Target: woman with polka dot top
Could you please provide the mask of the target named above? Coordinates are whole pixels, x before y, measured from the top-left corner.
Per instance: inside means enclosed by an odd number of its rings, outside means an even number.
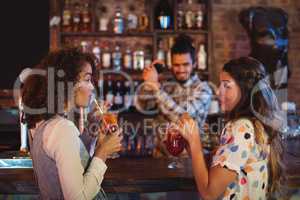
[[[276,98],[269,84],[263,65],[255,59],[250,57],[244,57],[232,60],[225,64],[220,74],[219,100],[227,122],[220,136],[220,143],[213,156],[212,162],[208,170],[202,151],[202,145],[199,136],[199,129],[195,121],[185,113],[180,119],[179,126],[182,136],[188,141],[187,149],[190,153],[192,160],[193,170],[199,193],[203,199],[250,200],[263,200],[268,198],[271,193],[275,190],[280,176],[278,160],[280,145],[279,129],[283,126],[283,122]]]

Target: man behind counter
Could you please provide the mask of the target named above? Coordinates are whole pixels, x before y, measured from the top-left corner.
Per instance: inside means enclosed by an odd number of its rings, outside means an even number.
[[[212,91],[207,82],[200,80],[194,69],[196,64],[195,59],[195,49],[192,44],[192,40],[188,35],[180,34],[175,40],[175,42],[171,49],[172,65],[170,69],[173,75],[171,79],[163,83],[160,83],[158,77],[159,75],[155,66],[157,64],[164,64],[162,61],[158,60],[153,61],[150,66],[146,67],[143,72],[143,78],[144,82],[137,92],[135,99],[135,105],[138,110],[146,114],[149,113],[158,113],[153,122],[153,126],[157,127],[169,122],[176,122],[181,115],[186,112],[198,122],[199,127],[203,127],[210,106],[212,95]],[[157,146],[154,156],[159,157],[168,154],[162,141],[162,133],[157,135],[156,147]]]

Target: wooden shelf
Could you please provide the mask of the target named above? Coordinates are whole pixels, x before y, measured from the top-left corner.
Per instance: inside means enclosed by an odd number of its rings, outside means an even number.
[[[77,37],[153,37],[153,33],[151,32],[130,32],[119,34],[108,32],[86,32],[88,33],[82,32],[62,32],[61,34],[62,36]]]
[[[154,32],[158,34],[175,35],[183,33],[188,34],[208,34],[208,32],[209,31],[200,29],[198,30],[155,30]]]
[[[57,29],[57,35],[51,37],[57,38],[56,45],[61,47],[65,44],[73,46],[79,45],[80,40],[85,40],[92,43],[95,40],[99,40],[99,44],[105,42],[112,46],[116,43],[120,43],[122,51],[125,52],[125,48],[136,49],[138,46],[151,51],[152,58],[156,58],[159,48],[161,48],[166,52],[169,45],[169,37],[174,37],[182,33],[186,34],[191,36],[194,42],[195,47],[198,51],[199,44],[204,44],[207,55],[207,65],[209,68],[203,71],[197,70],[197,72],[203,80],[208,80],[213,72],[213,70],[209,67],[213,65],[212,60],[212,43],[210,27],[211,29],[211,1],[204,0],[200,3],[205,9],[205,15],[203,19],[203,25],[201,29],[189,29],[185,28],[179,29],[178,27],[176,14],[178,10],[178,5],[181,1],[176,0],[174,1],[168,0],[173,10],[174,17],[172,25],[172,28],[164,30],[155,28],[154,13],[154,5],[159,1],[155,0],[143,0],[142,3],[136,3],[136,13],[143,13],[148,16],[149,22],[147,30],[141,31],[140,30],[130,31],[119,34],[113,33],[112,24],[108,25],[108,31],[104,32],[98,31],[98,8],[104,5],[108,7],[112,5],[109,0],[103,0],[100,5],[97,4],[101,1],[97,0],[98,1],[91,1],[91,7],[96,8],[91,10],[92,12],[92,24],[91,28],[92,32],[64,32],[62,28]],[[142,80],[142,71],[122,70],[125,72],[134,80],[138,81]],[[59,0],[55,0],[57,4],[53,11],[62,14],[63,8],[63,4],[59,3]],[[128,12],[128,2],[124,1],[120,5],[124,11],[123,14]],[[113,9],[109,9],[107,15],[112,17],[114,14]],[[125,80],[124,77],[116,76],[116,80]],[[199,6],[198,3],[193,3],[197,6]],[[76,40],[79,43],[72,42]],[[165,70],[164,74],[169,71]],[[160,41],[162,45],[159,47]]]

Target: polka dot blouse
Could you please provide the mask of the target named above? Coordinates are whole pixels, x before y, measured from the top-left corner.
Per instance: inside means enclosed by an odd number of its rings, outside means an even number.
[[[215,153],[211,167],[219,165],[234,171],[239,175],[235,181],[228,185],[223,195],[223,199],[228,200],[262,200],[266,199],[268,184],[268,167],[267,169],[269,150],[269,145],[260,145],[255,142],[254,128],[252,122],[247,119],[240,119],[233,122],[228,122],[222,132],[220,140],[220,145]]]

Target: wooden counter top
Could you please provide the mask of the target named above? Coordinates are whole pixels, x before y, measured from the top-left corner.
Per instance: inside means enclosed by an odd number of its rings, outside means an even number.
[[[161,159],[149,158],[117,158],[119,159],[108,160],[107,162],[108,168],[102,185],[105,191],[110,192],[154,192],[177,191],[196,191],[196,185],[193,177],[191,159],[187,158],[181,159],[185,167],[181,169],[168,169],[167,166],[171,160],[166,158]],[[0,193],[3,194],[13,193],[34,194],[38,193],[38,189],[34,179],[33,170],[31,169],[0,169]],[[300,188],[300,153],[299,149],[300,141],[298,138],[297,140],[289,140],[285,142],[284,149],[284,153],[282,159],[284,167],[283,176],[285,180],[283,184],[289,188]],[[206,156],[207,161],[210,156]]]
[[[196,188],[192,172],[191,164],[191,160],[187,158],[181,160],[185,167],[181,169],[168,169],[167,166],[171,159],[138,158],[118,158],[120,159],[108,160],[107,163],[108,168],[102,185],[105,191],[110,192],[152,192],[175,191],[196,191]],[[33,171],[32,169],[0,169],[0,193],[13,193],[34,194],[38,192],[37,186],[35,183]]]

